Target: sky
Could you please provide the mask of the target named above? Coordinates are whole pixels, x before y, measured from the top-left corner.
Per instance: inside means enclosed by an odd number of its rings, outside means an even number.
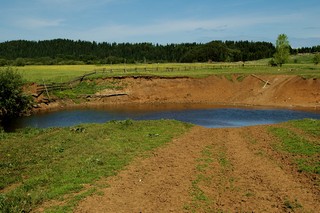
[[[59,38],[101,42],[128,42],[132,43],[149,42],[156,44],[181,43],[191,42],[204,43],[214,40],[234,40],[265,41],[274,43],[279,34],[286,34],[292,47],[308,47],[320,45],[320,0],[315,0],[0,0],[0,42],[23,39],[24,40],[46,40]]]

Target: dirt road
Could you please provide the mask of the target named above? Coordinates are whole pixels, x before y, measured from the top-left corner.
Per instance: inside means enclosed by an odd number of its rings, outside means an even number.
[[[225,129],[208,129],[196,126],[181,138],[175,139],[172,143],[153,152],[149,158],[138,159],[115,177],[105,180],[110,186],[103,190],[103,195],[97,195],[87,198],[76,208],[74,212],[217,212],[221,211],[236,212],[316,212],[320,204],[319,187],[314,185],[309,177],[297,173],[281,154],[273,150],[271,144],[273,139],[267,132],[265,126]]]

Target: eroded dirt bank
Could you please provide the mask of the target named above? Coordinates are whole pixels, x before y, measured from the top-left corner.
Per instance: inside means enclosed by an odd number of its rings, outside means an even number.
[[[106,81],[112,82],[116,81],[124,88],[121,90],[105,90],[98,93],[99,97],[87,98],[81,105],[135,104],[181,103],[185,104],[194,103],[211,104],[234,105],[266,106],[320,108],[320,79],[305,79],[299,76],[279,75],[262,75],[255,77],[250,75],[245,77],[234,75],[229,78],[222,76],[213,76],[198,79],[185,77],[173,78],[147,77],[135,77],[115,78],[98,80],[99,84]],[[48,105],[42,103],[41,109],[55,108],[73,106],[72,102],[64,100],[55,102]],[[123,96],[103,97],[105,95],[114,94],[117,93],[123,93],[128,94]],[[258,77],[266,81],[271,84],[269,84],[257,78]]]
[[[225,129],[208,129],[201,127],[195,127],[183,137],[176,139],[168,145],[153,152],[150,158],[138,159],[125,170],[116,176],[100,182],[110,185],[101,194],[89,197],[80,203],[74,212],[206,212],[317,212],[320,202],[319,187],[316,183],[318,178],[299,173],[289,161],[287,156],[274,150],[272,146],[274,139],[267,132],[265,126]]]

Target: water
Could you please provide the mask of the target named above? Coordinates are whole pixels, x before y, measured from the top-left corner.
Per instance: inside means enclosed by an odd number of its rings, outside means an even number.
[[[290,120],[307,118],[320,119],[320,115],[319,111],[312,111],[310,112],[304,111],[277,109],[265,109],[231,108],[201,107],[182,106],[168,107],[145,107],[107,108],[85,109],[75,109],[44,113],[33,115],[29,117],[23,117],[8,121],[3,124],[5,131],[13,131],[18,128],[33,127],[39,128],[58,127],[72,126],[84,123],[103,123],[112,120],[123,120],[127,119],[140,120],[172,119],[187,122],[206,127],[211,128],[236,127],[278,123]]]

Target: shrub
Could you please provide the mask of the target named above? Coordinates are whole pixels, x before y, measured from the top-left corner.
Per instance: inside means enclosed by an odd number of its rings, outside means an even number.
[[[19,116],[25,113],[31,108],[32,104],[32,97],[23,93],[23,85],[24,83],[22,77],[18,73],[14,71],[10,68],[6,68],[4,69],[0,69],[0,120],[3,118]]]
[[[277,66],[277,64],[273,58],[269,60],[271,61],[268,62],[268,65],[273,67],[276,66]]]
[[[320,62],[320,53],[318,53],[314,55],[313,61],[315,65],[318,65]]]

